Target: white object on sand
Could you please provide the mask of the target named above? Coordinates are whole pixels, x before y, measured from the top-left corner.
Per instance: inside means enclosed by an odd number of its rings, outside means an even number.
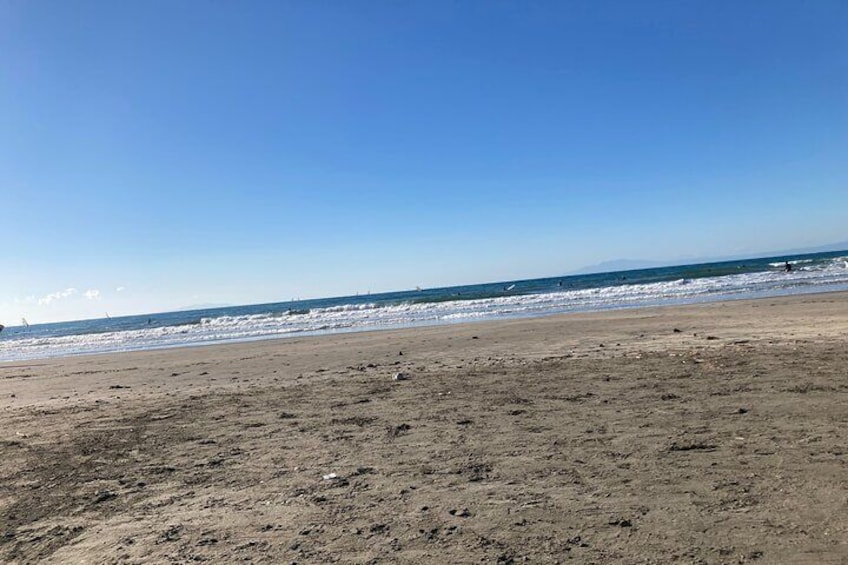
[[[402,372],[398,372],[394,374],[393,379],[393,380],[397,381],[408,380],[409,376]]]

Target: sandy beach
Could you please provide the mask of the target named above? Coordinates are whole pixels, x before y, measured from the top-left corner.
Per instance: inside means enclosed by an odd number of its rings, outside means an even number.
[[[0,561],[7,563],[645,563],[848,563],[848,293],[825,294],[292,339],[0,364]]]

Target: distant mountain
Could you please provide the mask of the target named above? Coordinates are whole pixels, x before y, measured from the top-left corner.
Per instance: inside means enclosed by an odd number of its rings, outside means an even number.
[[[229,307],[234,305],[227,303],[197,303],[199,304],[194,304],[183,307],[174,311],[185,311],[206,310]]]
[[[587,266],[572,272],[569,274],[585,274],[611,272],[651,268],[670,265],[672,263],[649,260],[618,259],[614,260],[606,261],[593,265]]]
[[[841,251],[848,251],[848,240],[836,243],[818,246],[756,253],[749,253],[726,256],[698,257],[679,259],[671,261],[620,259],[606,261],[581,268],[570,273],[574,275],[622,271],[681,265],[706,263],[741,260],[762,257],[779,257]]]

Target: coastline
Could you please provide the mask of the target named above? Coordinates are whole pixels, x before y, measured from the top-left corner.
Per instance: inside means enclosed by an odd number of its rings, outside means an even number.
[[[195,310],[77,320],[6,328],[0,341],[0,361],[19,361],[80,355],[252,341],[271,338],[293,338],[351,332],[424,327],[474,321],[518,319],[569,313],[586,313],[622,309],[682,305],[783,296],[848,291],[848,250],[790,258],[798,268],[784,272],[777,257],[595,274],[392,292],[363,296],[331,297],[298,301],[238,305]]]
[[[848,292],[825,293],[549,316],[0,363],[0,474],[6,487],[0,494],[0,559],[13,563],[90,562],[131,563],[189,560],[320,563],[405,562],[557,562],[725,562],[840,563],[848,559],[844,437],[848,327]],[[392,381],[398,371],[410,378]]]

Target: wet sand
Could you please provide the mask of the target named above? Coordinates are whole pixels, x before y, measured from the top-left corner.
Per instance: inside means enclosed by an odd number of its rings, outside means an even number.
[[[848,563],[848,293],[576,315],[0,364],[0,562],[23,563]]]

